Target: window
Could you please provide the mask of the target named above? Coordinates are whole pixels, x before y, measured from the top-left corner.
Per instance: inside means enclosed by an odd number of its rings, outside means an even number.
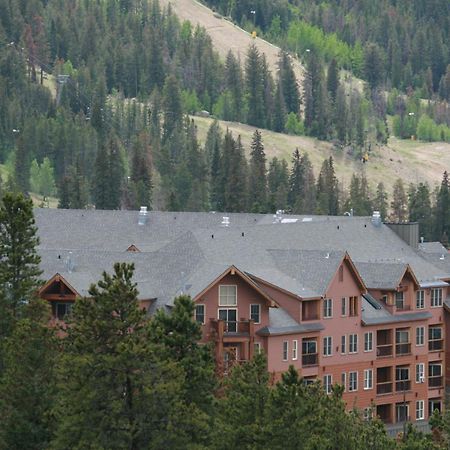
[[[423,346],[424,344],[424,334],[425,328],[423,327],[417,327],[416,330],[416,345],[419,346]]]
[[[342,297],[341,302],[341,314],[342,316],[346,316],[347,314],[347,299],[346,297]]]
[[[419,400],[417,401],[416,402],[416,420],[424,420],[425,416],[424,415],[424,400]]]
[[[342,335],[344,336],[341,336],[341,354],[345,354],[346,352],[346,341],[347,336],[346,335]]]
[[[220,285],[219,288],[219,306],[236,306],[237,304],[237,286],[233,285]]]
[[[64,320],[66,316],[71,314],[73,303],[71,302],[63,302],[59,303],[56,303],[55,307],[56,317],[60,320]]]
[[[225,327],[224,331],[229,333],[233,333],[237,332],[237,310],[235,309],[220,309],[218,310],[219,316],[219,320],[223,320],[225,323]]]
[[[342,372],[341,377],[341,385],[342,385],[344,389],[344,393],[345,392],[347,388],[346,383],[346,372]]]
[[[261,343],[259,342],[254,342],[254,354],[258,354],[261,353]]]
[[[372,419],[373,417],[373,408],[371,407],[365,407],[363,411],[363,419],[366,421],[368,421]]]
[[[349,298],[349,315],[352,316],[357,316],[358,314],[358,298],[357,296],[353,296]]]
[[[404,296],[403,292],[396,292],[395,295],[395,300],[396,308],[399,309],[404,309]]]
[[[325,389],[326,394],[331,394],[332,390],[332,375],[325,375],[323,379],[324,391]]]
[[[201,304],[197,304],[195,307],[195,318],[196,322],[203,324],[205,323],[205,305]]]
[[[339,282],[343,282],[344,278],[344,268],[342,264],[339,268],[339,272],[338,276]]]
[[[332,337],[328,336],[329,337],[324,337],[323,342],[323,355],[326,356],[331,356],[332,352]]]
[[[431,306],[434,307],[442,306],[442,290],[441,288],[431,289]]]
[[[260,322],[260,305],[258,304],[251,304],[250,307],[250,319],[254,321],[255,324],[259,324]]]
[[[364,390],[368,390],[373,388],[373,369],[365,369],[364,372]]]
[[[442,374],[442,365],[440,364],[430,363],[429,366],[429,377],[440,377]]]
[[[425,295],[424,290],[418,290],[416,293],[416,308],[419,309],[424,309],[425,307]]]
[[[358,373],[355,371],[353,372],[349,372],[349,392],[357,391],[358,388],[357,383],[357,378]]]
[[[428,335],[429,343],[429,350],[432,351],[439,351],[443,349],[443,340],[442,327],[440,326],[430,326],[428,331],[429,337]]]
[[[350,334],[349,337],[349,353],[357,353],[358,341],[358,335],[356,334]]]
[[[297,340],[293,340],[292,345],[292,360],[297,360],[298,356],[298,342]]]
[[[302,344],[302,354],[316,354],[317,352],[317,343],[315,340],[311,340],[303,339]]]
[[[364,335],[364,351],[367,352],[372,351],[373,349],[373,333],[371,332],[366,332]]]
[[[423,383],[425,380],[425,368],[424,363],[418,363],[420,364],[416,364],[416,383]]]
[[[331,318],[332,316],[332,299],[324,299],[323,304],[323,317],[326,318]]]
[[[283,361],[287,361],[288,359],[288,349],[289,351],[288,345],[288,341],[283,341]]]

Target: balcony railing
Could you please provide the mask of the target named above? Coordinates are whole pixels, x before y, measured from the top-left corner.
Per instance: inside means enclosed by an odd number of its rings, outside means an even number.
[[[429,340],[429,351],[439,351],[443,350],[443,339],[436,339],[432,340]]]
[[[317,353],[311,354],[313,353],[309,354],[303,354],[302,357],[302,365],[303,367],[308,366],[313,366],[318,365],[318,355]]]
[[[393,383],[392,381],[389,381],[385,382],[377,383],[377,395],[380,395],[392,393],[393,387]]]
[[[396,346],[396,356],[403,355],[407,355],[411,353],[411,344],[409,343],[397,343]]]
[[[377,348],[377,357],[387,357],[392,356],[393,352],[393,345],[391,344],[384,344],[382,345],[378,345]]]
[[[443,386],[443,377],[441,376],[430,376],[428,379],[428,384],[429,388],[439,388]]]
[[[211,319],[210,321],[211,325],[211,329],[217,336],[243,335],[248,335],[252,333],[251,328],[253,328],[251,321],[247,320],[235,321],[230,321]]]
[[[411,381],[409,380],[396,380],[395,386],[396,392],[400,392],[407,391],[411,390]]]

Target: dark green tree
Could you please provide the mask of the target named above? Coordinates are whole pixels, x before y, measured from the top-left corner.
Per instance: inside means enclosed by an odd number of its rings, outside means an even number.
[[[281,51],[279,57],[278,67],[279,73],[278,72],[279,83],[282,91],[287,113],[293,112],[299,115],[300,109],[300,93],[298,85],[292,63],[291,58],[287,52]]]
[[[287,162],[284,160],[279,160],[275,157],[270,161],[267,178],[268,186],[268,211],[273,212],[280,209],[284,211],[287,207],[287,199],[289,183],[289,176]]]
[[[133,148],[133,153],[131,163],[131,173],[129,181],[129,188],[131,196],[131,202],[130,207],[136,209],[146,205],[149,210],[151,208],[152,188],[151,155],[151,149],[149,141],[149,136],[143,131],[136,139]]]
[[[408,198],[409,220],[413,222],[418,222],[420,235],[422,237],[427,241],[431,241],[433,233],[432,225],[432,210],[430,196],[430,191],[428,185],[424,183],[420,183],[417,186],[411,185],[408,194]]]
[[[404,222],[408,220],[408,204],[407,197],[404,186],[403,182],[399,177],[394,184],[393,189],[392,200],[391,204],[392,216],[392,220],[399,223]]]
[[[255,126],[264,128],[266,124],[265,93],[263,66],[262,58],[256,46],[252,44],[249,48],[247,55],[245,66],[245,81],[248,109],[247,120],[248,124]]]
[[[335,58],[333,58],[330,63],[328,67],[327,80],[327,88],[332,105],[335,104],[337,93],[339,86],[339,69],[337,65],[337,62]]]
[[[178,79],[173,75],[169,75],[166,79],[163,91],[162,106],[164,119],[163,124],[163,140],[166,140],[170,138],[177,127],[181,127],[183,116],[181,96]]]
[[[322,165],[317,182],[317,200],[316,211],[320,214],[337,215],[339,211],[339,191],[338,182],[335,173],[333,159],[330,155],[330,158],[325,160]]]
[[[389,206],[388,201],[388,195],[382,182],[380,182],[377,186],[375,197],[373,201],[374,210],[378,210],[382,219],[383,220],[387,219],[388,215],[388,210]]]
[[[266,158],[261,133],[257,130],[255,130],[252,139],[250,155],[249,172],[249,198],[251,202],[251,210],[254,212],[265,212],[267,209],[267,181]]]
[[[435,238],[441,240],[445,233],[448,237],[450,234],[450,183],[448,173],[447,171],[444,171],[442,180],[436,198],[436,202],[434,215],[435,225]]]

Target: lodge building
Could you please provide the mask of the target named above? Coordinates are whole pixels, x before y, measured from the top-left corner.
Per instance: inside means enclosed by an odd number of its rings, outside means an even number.
[[[320,379],[328,392],[335,382],[345,386],[344,399],[349,407],[368,411],[372,404],[377,415],[387,424],[402,423],[405,419],[419,423],[427,420],[434,410],[443,408],[446,387],[450,382],[450,344],[446,337],[450,326],[450,254],[438,243],[420,243],[417,224],[390,225],[381,223],[379,216],[365,217],[298,216],[241,214],[148,212],[143,208],[139,213],[130,211],[61,210],[35,209],[44,282],[40,295],[51,303],[55,320],[62,320],[78,297],[87,295],[90,284],[99,280],[103,271],[111,271],[114,262],[133,262],[140,301],[151,316],[158,308],[172,309],[174,297],[182,293],[190,294],[196,305],[195,318],[202,326],[202,342],[213,342],[218,370],[225,375],[234,364],[250,359],[255,352],[265,351],[269,371],[275,380],[293,364],[307,383]]]

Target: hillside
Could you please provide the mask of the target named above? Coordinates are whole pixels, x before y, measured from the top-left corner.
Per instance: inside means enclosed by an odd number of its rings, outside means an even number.
[[[315,173],[319,172],[320,166],[325,158],[333,156],[338,179],[347,188],[352,174],[364,171],[373,189],[377,183],[383,182],[389,192],[392,192],[392,187],[398,177],[402,178],[406,184],[411,183],[427,182],[433,187],[440,182],[443,170],[450,167],[450,144],[439,142],[431,143],[403,140],[391,137],[387,146],[377,147],[371,154],[369,160],[366,164],[356,161],[354,157],[339,151],[333,150],[333,146],[329,143],[305,136],[292,136],[263,129],[262,133],[267,159],[274,157],[283,158],[290,161],[293,150],[297,147],[302,151],[307,151],[314,166]],[[244,147],[248,151],[255,128],[241,123],[220,121],[223,130],[229,129],[236,136],[241,135]],[[194,117],[198,132],[199,140],[204,143],[207,131],[213,120],[210,118]]]
[[[230,50],[243,61],[248,47],[248,46],[254,43],[260,52],[265,54],[270,68],[274,75],[277,71],[277,65],[280,48],[258,37],[254,38],[246,31],[217,14],[215,15],[212,10],[200,3],[194,0],[160,0],[161,5],[166,7],[170,5],[175,14],[182,20],[187,20],[196,25],[200,25],[206,29],[212,40],[214,46],[223,59]],[[296,75],[299,80],[302,77],[305,70],[298,59],[293,59],[293,64]]]

